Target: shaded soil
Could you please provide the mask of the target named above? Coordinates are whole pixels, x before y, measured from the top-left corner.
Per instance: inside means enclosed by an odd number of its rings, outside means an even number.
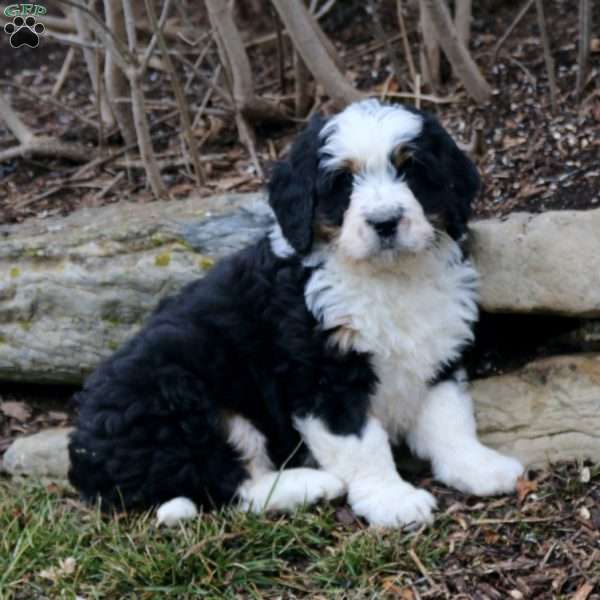
[[[453,78],[447,77],[437,90],[422,90],[443,99],[444,103],[423,102],[423,108],[436,112],[457,139],[468,143],[475,128],[482,130],[482,150],[476,158],[485,183],[475,207],[477,216],[501,215],[516,210],[536,211],[599,206],[600,198],[600,122],[599,51],[600,11],[594,11],[594,41],[589,75],[581,99],[575,98],[577,39],[577,0],[554,0],[544,3],[556,68],[559,91],[555,114],[551,110],[549,89],[534,8],[530,10],[494,58],[494,47],[518,11],[518,3],[487,0],[476,3],[471,45],[474,56],[496,93],[488,104],[479,107],[470,101]],[[5,38],[0,39],[0,79],[16,110],[35,132],[88,143],[94,149],[102,132],[105,151],[122,147],[117,131],[99,132],[95,105],[90,101],[91,85],[79,52],[64,86],[52,103],[49,94],[68,49],[45,36],[38,49],[11,49]],[[79,207],[123,201],[152,202],[143,172],[136,166],[127,170],[122,157],[78,177],[77,166],[61,160],[19,159],[0,165],[0,222],[18,222],[32,215],[46,216],[65,214]],[[208,183],[199,192],[258,190],[263,185],[238,137],[227,101],[214,94],[200,117],[198,111],[207,91],[204,80],[211,77],[218,59],[213,46],[198,68],[204,78],[199,78],[190,65],[206,46],[207,19],[200,7],[187,15],[186,38],[170,42],[179,52],[177,64],[195,120],[194,132],[207,158]],[[404,69],[400,84],[390,77],[390,62],[363,9],[364,3],[352,0],[338,2],[322,23],[338,47],[350,77],[360,89],[372,94],[410,93],[412,88],[399,40],[393,42]],[[187,164],[182,166],[179,121],[168,78],[162,71],[151,69],[145,82],[149,116],[158,157],[166,163],[162,175],[173,198],[185,196],[197,188]],[[284,77],[279,77],[277,44],[271,43],[255,44],[249,49],[259,94],[289,103],[293,88],[290,48],[284,43]],[[257,128],[257,151],[261,163],[267,172],[273,161],[284,153],[301,123],[275,127],[262,125]],[[237,17],[250,42],[274,31],[274,20],[247,7]],[[398,34],[394,1],[383,0],[379,8],[390,37]],[[411,7],[406,14],[413,49],[417,49],[416,15]],[[0,150],[14,145],[14,139],[0,123]],[[327,98],[319,95],[315,110],[332,112]],[[179,10],[173,21],[182,25]],[[105,190],[121,174],[113,189]]]

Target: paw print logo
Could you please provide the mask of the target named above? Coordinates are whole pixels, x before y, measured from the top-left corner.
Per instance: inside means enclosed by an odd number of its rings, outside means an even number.
[[[11,35],[9,40],[11,47],[16,48],[26,45],[32,48],[36,48],[39,44],[39,36],[44,32],[45,28],[42,23],[37,23],[35,17],[30,15],[25,19],[20,16],[16,16],[13,21],[8,23],[3,27],[6,34]]]

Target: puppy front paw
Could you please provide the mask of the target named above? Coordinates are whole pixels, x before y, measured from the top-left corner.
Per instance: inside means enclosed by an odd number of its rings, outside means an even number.
[[[462,450],[458,453],[449,454],[442,460],[434,461],[433,468],[435,478],[447,485],[466,493],[481,496],[499,495],[513,492],[516,488],[517,479],[524,473],[524,467],[518,460],[501,454],[480,444],[476,446]]]
[[[433,511],[436,507],[436,500],[430,493],[424,490],[415,488],[404,482],[400,481],[386,484],[379,488],[371,489],[368,494],[361,490],[353,493],[351,488],[349,495],[349,501],[354,512],[358,515],[364,517],[372,527],[398,527],[415,528],[423,524],[429,524],[433,522]]]

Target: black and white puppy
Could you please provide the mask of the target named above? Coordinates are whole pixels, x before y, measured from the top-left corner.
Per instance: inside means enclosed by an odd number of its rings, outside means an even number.
[[[85,500],[119,508],[159,506],[158,521],[168,524],[197,515],[197,507],[217,507],[234,501],[247,510],[282,510],[347,494],[352,509],[375,526],[399,526],[431,522],[436,503],[432,495],[405,482],[395,468],[391,446],[403,439],[420,458],[429,459],[437,480],[468,493],[484,495],[511,492],[523,470],[519,462],[485,447],[477,439],[473,409],[460,366],[461,351],[472,341],[472,326],[477,317],[477,274],[459,247],[479,181],[475,167],[433,117],[415,110],[369,100],[354,104],[328,120],[315,117],[297,139],[287,160],[277,165],[269,186],[269,199],[278,223],[267,238],[221,262],[205,277],[163,302],[138,334],[95,371],[80,394],[80,417],[70,443],[71,479]]]

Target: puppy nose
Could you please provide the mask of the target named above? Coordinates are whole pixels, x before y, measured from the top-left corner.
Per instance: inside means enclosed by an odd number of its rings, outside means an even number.
[[[375,230],[379,236],[383,238],[395,236],[399,222],[402,217],[402,214],[398,214],[391,218],[387,218],[383,220],[369,219],[367,221]]]

